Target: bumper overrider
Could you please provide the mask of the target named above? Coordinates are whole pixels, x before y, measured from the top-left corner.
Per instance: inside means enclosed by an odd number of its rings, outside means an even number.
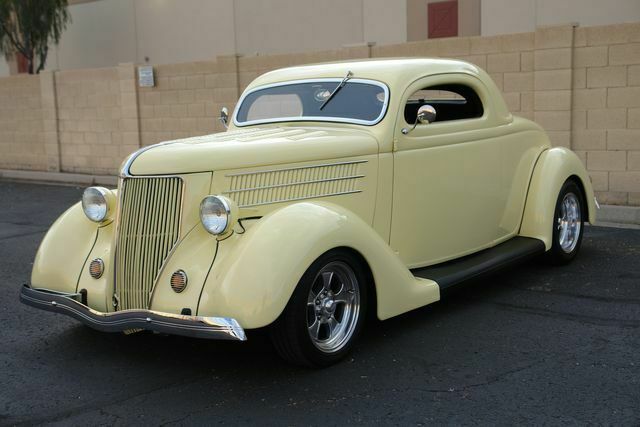
[[[21,302],[34,307],[70,316],[97,330],[105,332],[122,332],[128,330],[143,329],[162,333],[200,338],[245,341],[246,337],[244,330],[235,319],[222,317],[210,317],[183,315],[146,310],[126,310],[108,313],[99,312],[82,303],[84,297],[82,293],[65,293],[39,288],[34,288],[26,284],[21,289],[20,298]]]

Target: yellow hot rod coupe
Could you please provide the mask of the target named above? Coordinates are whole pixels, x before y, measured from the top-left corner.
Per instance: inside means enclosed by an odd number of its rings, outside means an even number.
[[[122,164],[118,191],[97,187],[86,188],[81,202],[71,207],[51,226],[36,255],[30,284],[22,287],[20,300],[32,306],[72,316],[95,329],[107,332],[141,330],[216,339],[246,340],[245,330],[267,327],[278,352],[290,362],[319,366],[332,364],[349,352],[369,313],[383,320],[439,300],[444,290],[508,264],[543,253],[554,263],[568,263],[579,252],[585,221],[594,222],[596,205],[589,177],[577,156],[566,148],[552,148],[543,130],[531,121],[511,115],[496,85],[482,69],[460,60],[415,59],[372,60],[299,66],[266,73],[248,85],[230,118],[225,108],[220,118],[229,128],[223,133],[165,142],[140,149]]]

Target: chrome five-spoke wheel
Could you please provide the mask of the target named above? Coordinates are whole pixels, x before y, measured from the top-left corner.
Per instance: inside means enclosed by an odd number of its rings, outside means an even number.
[[[307,327],[312,343],[320,350],[331,353],[340,350],[351,337],[355,330],[360,308],[360,295],[358,281],[354,272],[349,265],[341,261],[335,261],[327,264],[318,272],[309,291],[307,302]]]
[[[299,281],[286,307],[278,319],[270,327],[271,338],[278,353],[285,359],[296,364],[318,367],[332,365],[348,354],[361,330],[367,310],[369,271],[365,262],[354,252],[345,248],[339,248],[327,252],[314,261],[308,268]]]
[[[564,252],[569,253],[573,251],[577,245],[580,234],[582,224],[581,219],[580,204],[578,198],[574,193],[568,192],[564,197],[560,206],[560,214],[556,220],[559,233],[558,236],[558,241],[560,246]]]
[[[572,179],[565,182],[559,192],[556,202],[553,226],[553,239],[552,246],[547,255],[547,259],[553,264],[565,264],[571,261],[575,256],[579,250],[584,230],[584,220],[587,216],[586,206],[584,202],[585,199],[581,187]]]

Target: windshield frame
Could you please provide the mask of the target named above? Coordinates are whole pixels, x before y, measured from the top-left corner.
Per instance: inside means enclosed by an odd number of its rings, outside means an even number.
[[[255,92],[275,87],[308,83],[334,83],[339,84],[344,78],[321,78],[293,80],[262,85],[245,92],[241,97],[238,102],[233,115],[233,122],[235,126],[240,127],[262,124],[288,122],[318,122],[345,123],[372,126],[378,124],[385,116],[388,110],[390,95],[390,91],[388,87],[385,83],[379,81],[367,79],[353,78],[349,79],[346,84],[355,83],[359,83],[373,85],[382,88],[385,95],[385,99],[382,105],[380,113],[374,120],[366,120],[342,117],[312,116],[303,116],[283,117],[253,120],[238,122],[237,115],[246,97]]]

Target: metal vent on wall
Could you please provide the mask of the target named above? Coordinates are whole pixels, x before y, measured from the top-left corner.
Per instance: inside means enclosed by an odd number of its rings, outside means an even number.
[[[232,174],[226,176],[231,178],[230,190],[223,192],[236,201],[239,207],[248,207],[285,202],[354,193],[360,192],[359,185],[361,180],[364,176],[360,170],[365,160],[298,167]]]

